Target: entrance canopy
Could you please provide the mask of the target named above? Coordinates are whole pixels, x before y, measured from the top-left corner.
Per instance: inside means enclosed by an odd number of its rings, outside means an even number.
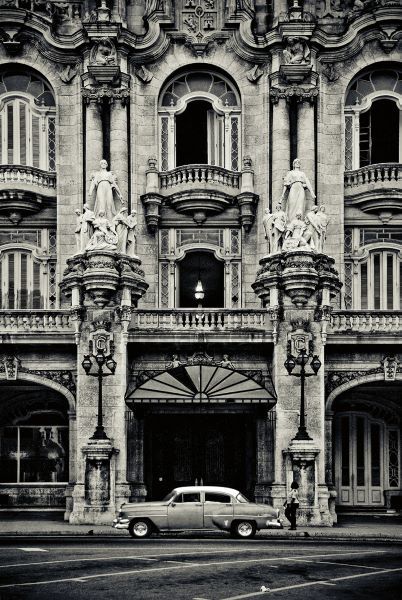
[[[276,403],[276,399],[273,393],[267,390],[251,377],[237,371],[223,367],[206,365],[196,365],[194,366],[182,366],[160,373],[144,382],[126,397],[126,402],[130,406],[149,404],[220,403],[249,404],[264,404],[266,408],[272,408]]]

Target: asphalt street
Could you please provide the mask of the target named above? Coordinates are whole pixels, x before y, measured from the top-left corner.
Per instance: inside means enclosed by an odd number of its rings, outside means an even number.
[[[190,600],[237,600],[274,596],[278,598],[319,600],[323,598],[374,599],[402,600],[402,545],[378,544],[326,543],[309,540],[292,540],[288,542],[259,539],[248,541],[224,539],[181,539],[164,537],[141,541],[122,539],[95,543],[92,539],[68,542],[61,538],[50,543],[39,539],[21,543],[17,541],[0,547],[0,600],[29,599],[81,599]]]

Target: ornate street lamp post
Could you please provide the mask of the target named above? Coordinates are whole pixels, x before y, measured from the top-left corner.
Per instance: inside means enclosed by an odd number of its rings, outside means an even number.
[[[313,355],[311,346],[308,353],[305,348],[300,350],[298,356],[294,357],[291,353],[291,343],[289,340],[287,351],[287,358],[284,365],[288,372],[288,374],[296,377],[300,377],[301,385],[300,412],[300,419],[298,431],[293,439],[296,440],[310,440],[312,439],[307,433],[305,421],[305,378],[317,375],[321,365],[318,355]],[[310,358],[311,358],[310,366],[313,372],[311,373],[306,373],[305,368]],[[296,366],[300,366],[300,371],[296,373],[292,372]]]
[[[104,440],[109,439],[104,430],[103,423],[102,390],[103,378],[115,374],[117,364],[111,354],[106,357],[104,348],[97,348],[96,354],[90,354],[84,355],[84,358],[82,362],[82,366],[88,376],[93,376],[98,378],[98,409],[97,426],[91,439],[102,439]],[[91,359],[95,359],[95,361],[98,366],[98,370],[95,374],[90,371],[94,363]],[[104,372],[103,368],[105,364],[108,369],[109,369],[110,373]]]

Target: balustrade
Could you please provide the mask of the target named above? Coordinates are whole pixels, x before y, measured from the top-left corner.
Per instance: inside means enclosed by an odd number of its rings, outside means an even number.
[[[331,317],[331,326],[330,333],[391,333],[400,334],[402,323],[402,311],[371,311],[362,310],[358,311],[334,311]]]
[[[394,183],[402,180],[402,165],[395,163],[379,163],[360,168],[360,169],[345,172],[344,177],[345,188],[349,188],[382,182],[389,182]]]
[[[262,310],[241,310],[219,309],[176,309],[166,310],[162,309],[148,310],[141,309],[134,312],[132,326],[136,329],[179,331],[188,330],[204,331],[209,330],[237,330],[241,329],[260,330],[266,330],[269,323],[269,318],[266,311]]]
[[[48,172],[34,167],[21,165],[0,165],[0,184],[26,184],[39,187],[43,187],[52,190],[56,190],[56,174],[52,172]]]
[[[70,320],[70,312],[67,310],[62,311],[48,310],[0,310],[0,334],[7,334],[27,332],[31,333],[36,332],[50,333],[54,332],[67,333],[72,333],[73,329]]]
[[[204,186],[217,184],[231,189],[238,190],[240,186],[240,173],[227,170],[221,167],[205,165],[185,165],[187,166],[178,167],[170,171],[159,173],[161,190],[168,190],[176,186],[192,184]]]

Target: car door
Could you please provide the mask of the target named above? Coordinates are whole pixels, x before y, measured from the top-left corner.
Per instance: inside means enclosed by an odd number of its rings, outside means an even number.
[[[201,502],[201,496],[199,492],[182,493],[175,497],[168,507],[168,525],[169,529],[203,529],[203,505]]]
[[[205,492],[203,501],[204,515],[204,528],[215,528],[216,526],[213,521],[214,517],[219,515],[219,518],[226,517],[230,520],[232,519],[234,510],[233,503],[233,499],[230,495],[216,492]]]

